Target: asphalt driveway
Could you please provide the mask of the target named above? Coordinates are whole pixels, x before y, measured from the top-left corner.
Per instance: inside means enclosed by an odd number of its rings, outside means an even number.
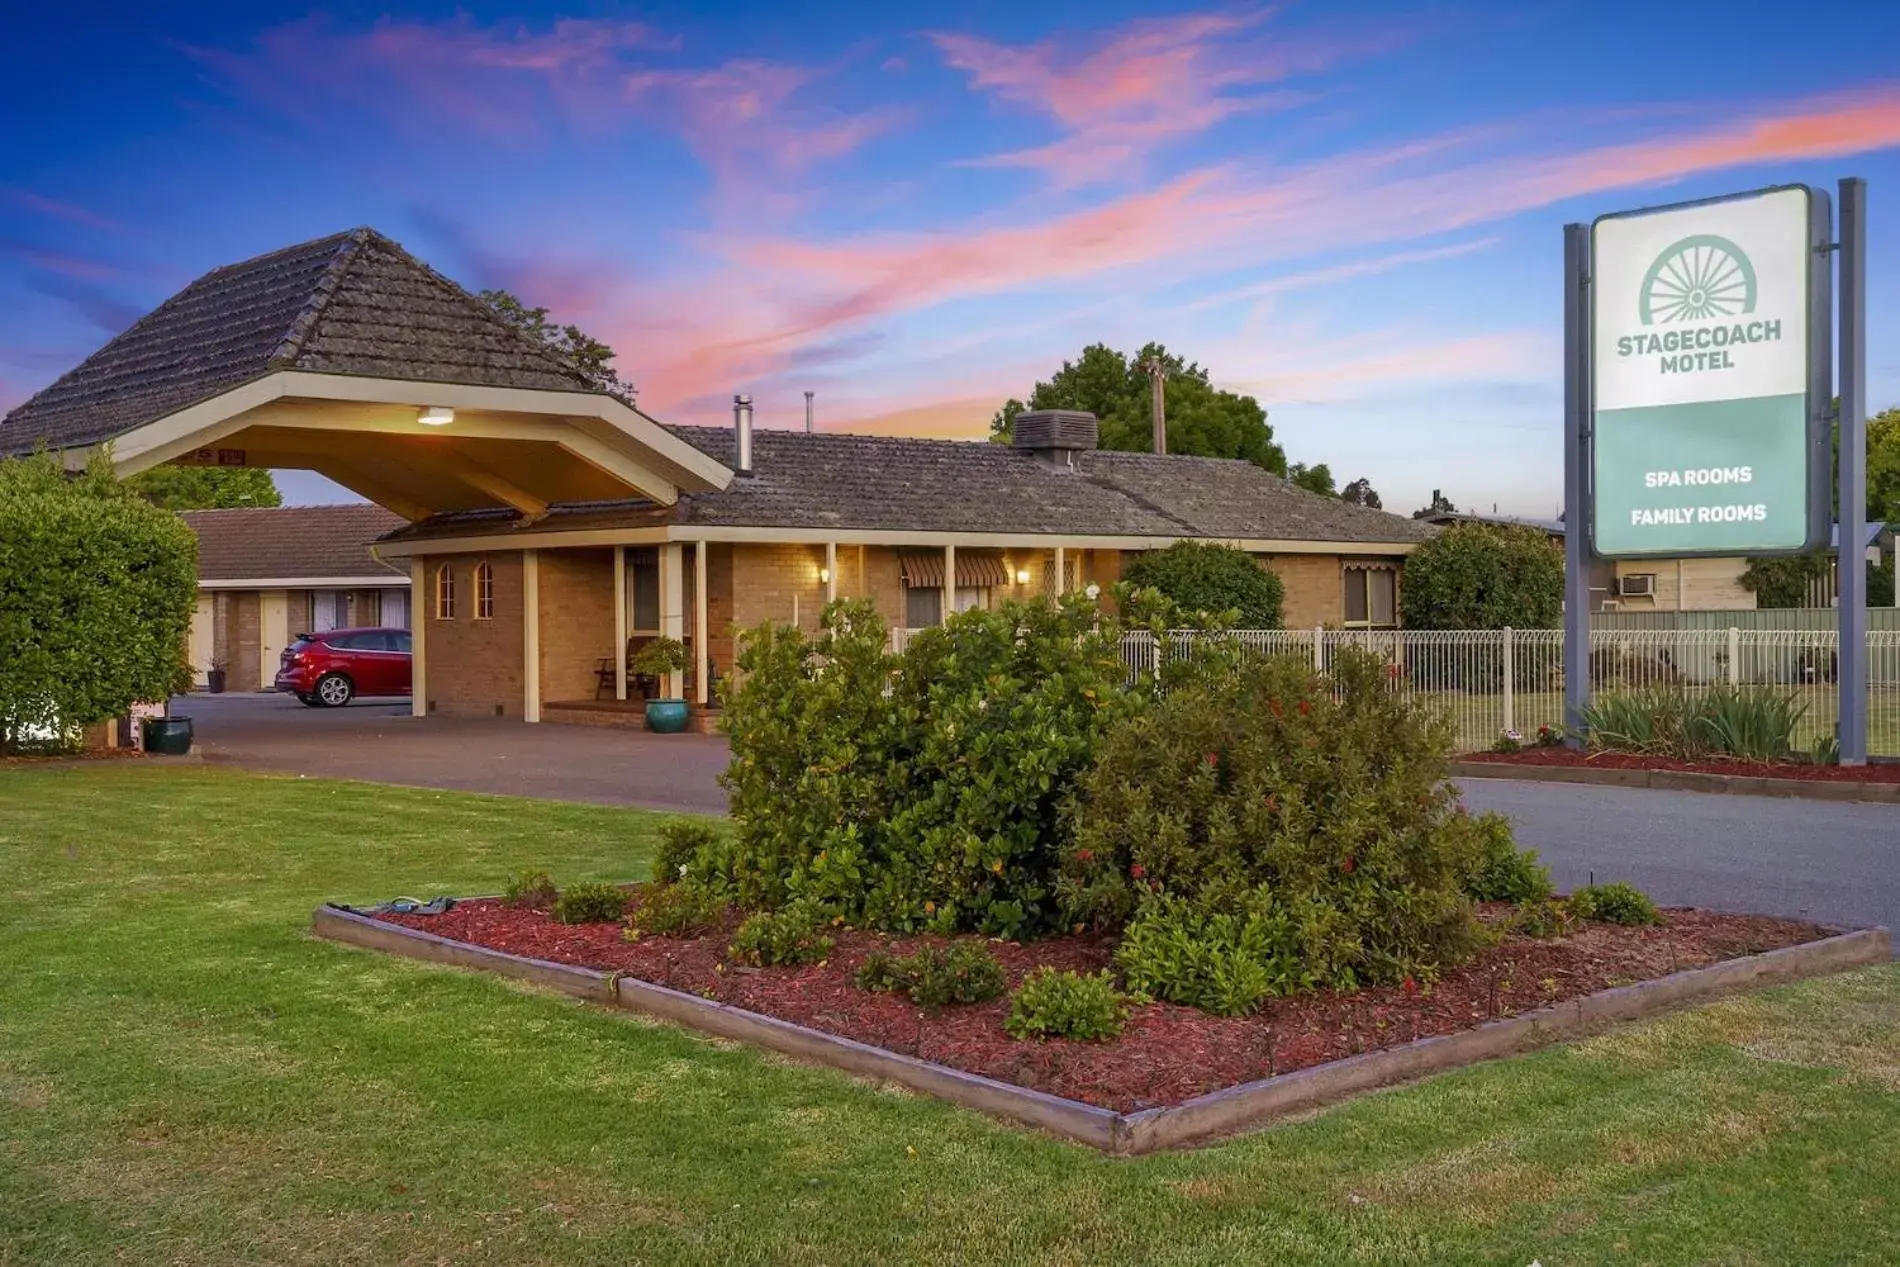
[[[1629,879],[1664,903],[1770,913],[1846,925],[1900,925],[1900,807],[1479,779],[1462,784],[1471,809],[1502,811],[1514,821],[1520,843],[1539,850],[1562,889],[1596,880]],[[252,769],[587,802],[723,814],[726,800],[715,779],[729,759],[724,738],[564,725],[531,726],[507,719],[412,718],[407,700],[359,702],[341,710],[308,709],[287,696],[242,694],[175,700],[174,711],[192,714],[198,743],[209,761]]]

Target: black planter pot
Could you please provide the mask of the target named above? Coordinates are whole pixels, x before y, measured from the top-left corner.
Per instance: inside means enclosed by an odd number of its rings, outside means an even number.
[[[226,670],[219,668],[207,670],[207,689],[210,694],[224,693],[226,681]]]

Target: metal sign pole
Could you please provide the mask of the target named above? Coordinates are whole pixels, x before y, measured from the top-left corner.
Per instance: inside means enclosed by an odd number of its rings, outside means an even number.
[[[1839,759],[1843,766],[1865,765],[1867,756],[1867,682],[1866,591],[1865,314],[1866,184],[1862,178],[1846,178],[1839,181],[1839,343],[1838,348],[1839,432],[1838,623]]]
[[[1564,231],[1565,430],[1565,492],[1564,721],[1570,747],[1580,746],[1583,714],[1590,700],[1589,652],[1590,602],[1588,537],[1592,520],[1589,481],[1590,401],[1592,342],[1589,298],[1590,228],[1583,224],[1568,224]]]

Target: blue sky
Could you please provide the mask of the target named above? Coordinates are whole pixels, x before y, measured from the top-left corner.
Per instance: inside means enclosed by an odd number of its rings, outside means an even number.
[[[1129,348],[1155,337],[1209,366],[1217,382],[1259,395],[1291,457],[1371,479],[1393,509],[1411,509],[1440,487],[1460,505],[1547,516],[1560,496],[1559,227],[1607,211],[1776,183],[1867,176],[1872,197],[1872,403],[1900,403],[1900,272],[1886,252],[1900,240],[1900,5],[1813,7],[1681,1],[1672,5],[1596,3],[1174,7],[1109,4],[445,6],[96,5],[12,15],[0,54],[0,149],[0,407],[22,400],[193,276],[219,264],[361,223],[375,225],[465,285],[506,287],[609,340],[648,410],[673,421],[717,420],[735,390],[756,395],[763,425],[797,425],[808,388],[827,427],[976,437],[994,408],[1092,340]],[[289,478],[293,499],[345,496],[311,476]]]

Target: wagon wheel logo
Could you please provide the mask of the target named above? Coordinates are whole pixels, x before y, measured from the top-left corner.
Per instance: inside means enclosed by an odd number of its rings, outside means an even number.
[[[1684,238],[1665,249],[1646,272],[1640,291],[1640,318],[1645,325],[1700,320],[1753,312],[1757,298],[1756,274],[1747,256],[1733,241],[1717,235],[1699,234]]]

